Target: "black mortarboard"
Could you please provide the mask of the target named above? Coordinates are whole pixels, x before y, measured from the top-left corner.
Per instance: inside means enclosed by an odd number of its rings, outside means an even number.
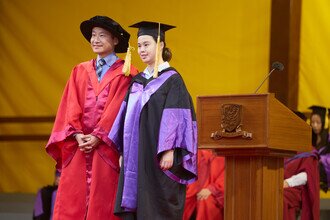
[[[312,111],[311,115],[317,114],[320,116],[322,123],[323,128],[325,125],[326,117],[327,117],[326,113],[327,115],[327,110],[326,108],[321,106],[313,105],[314,106],[310,106],[309,109],[313,110]]]
[[[173,28],[175,28],[175,26],[165,24],[156,22],[145,21],[141,21],[128,27],[139,28],[137,36],[145,35],[149,35],[153,37],[157,41],[158,31],[160,28],[160,41],[165,41],[165,32]]]
[[[119,23],[118,23],[112,19],[106,16],[95,16],[87,20],[82,22],[80,26],[80,29],[83,35],[86,39],[89,43],[90,42],[92,34],[92,29],[95,27],[100,27],[106,29],[116,37],[117,37],[119,42],[118,43],[115,47],[115,52],[118,53],[123,53],[127,51],[130,34],[121,27]]]
[[[305,121],[307,120],[307,118],[305,114],[299,111],[293,111],[296,115]]]

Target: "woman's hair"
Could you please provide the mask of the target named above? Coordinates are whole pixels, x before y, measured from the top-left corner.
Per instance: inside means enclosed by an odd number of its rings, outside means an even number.
[[[166,44],[164,40],[163,43],[164,41],[164,47],[162,52],[162,56],[163,60],[169,62],[171,59],[172,58],[172,54],[171,50],[167,47],[166,48]],[[157,37],[153,36],[152,37],[155,41],[156,43],[157,41]]]
[[[170,49],[166,47],[165,48],[165,43],[164,41],[164,46],[162,54],[162,57],[164,61],[170,61],[172,57],[172,54]]]

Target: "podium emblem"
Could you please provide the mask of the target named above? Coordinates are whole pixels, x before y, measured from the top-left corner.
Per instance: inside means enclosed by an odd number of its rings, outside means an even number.
[[[237,137],[241,137],[245,138],[252,139],[252,133],[247,132],[242,130],[242,105],[234,104],[223,104],[221,107],[221,130],[215,132],[211,134],[211,138],[218,140],[223,137],[229,137],[227,138]]]

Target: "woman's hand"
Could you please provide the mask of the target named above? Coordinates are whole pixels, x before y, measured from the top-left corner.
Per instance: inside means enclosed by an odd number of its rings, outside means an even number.
[[[97,147],[97,146],[100,142],[100,140],[99,138],[95,136],[90,134],[86,135],[81,134],[77,134],[75,137],[78,143],[80,150],[86,153],[90,153],[93,149]]]
[[[161,157],[160,164],[159,164],[161,169],[163,170],[167,170],[171,168],[173,166],[174,150],[168,150],[163,153]]]

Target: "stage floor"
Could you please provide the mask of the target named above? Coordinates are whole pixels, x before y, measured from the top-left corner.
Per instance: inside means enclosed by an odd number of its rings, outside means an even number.
[[[10,193],[0,193],[0,220],[32,220],[32,215],[36,194],[30,194]],[[320,204],[320,212],[321,216],[320,220],[330,220],[330,199],[321,199]]]

